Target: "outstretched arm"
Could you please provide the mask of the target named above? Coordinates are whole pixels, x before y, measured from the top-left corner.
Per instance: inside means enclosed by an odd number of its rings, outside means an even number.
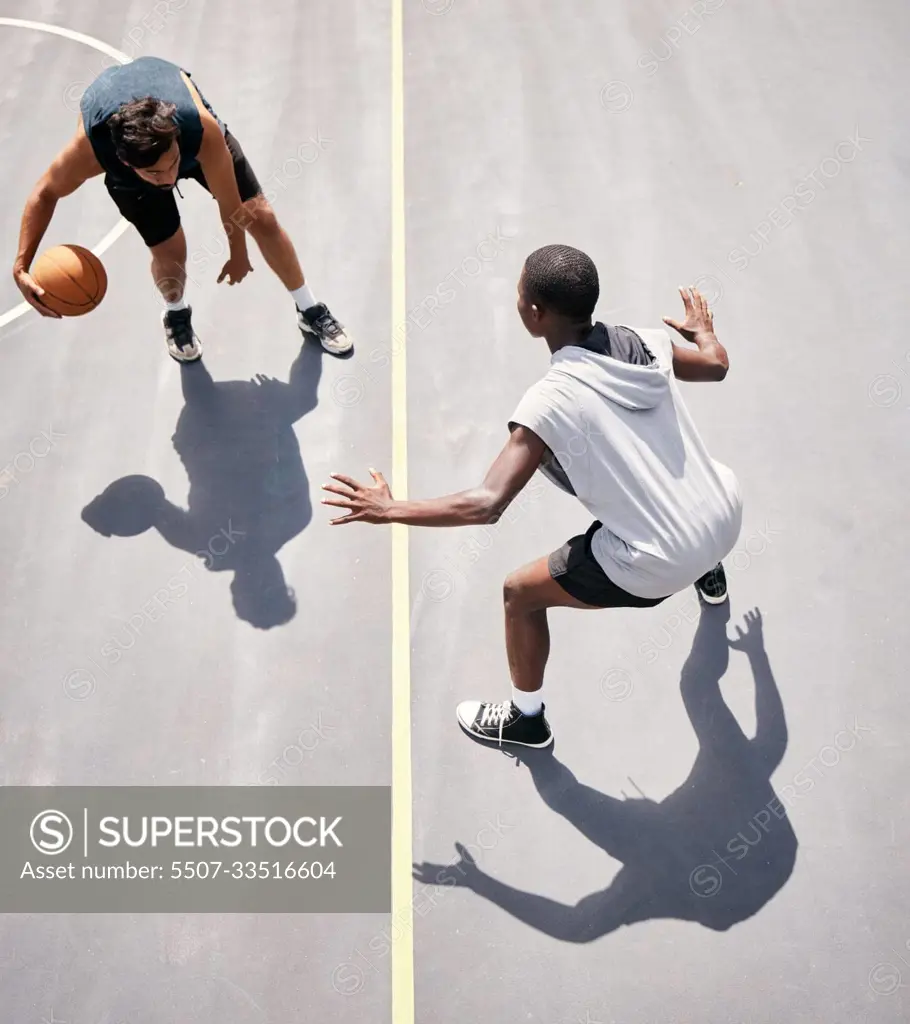
[[[211,536],[206,536],[199,523],[198,519],[189,512],[165,499],[160,508],[154,526],[165,541],[174,548],[196,555],[204,560],[207,568],[213,555],[208,547],[212,540]]]
[[[545,897],[529,893],[502,883],[483,873],[479,873],[472,887],[474,891],[524,923],[558,940],[580,944],[593,941],[621,926],[624,915],[615,913],[615,905],[609,889],[587,896],[573,907]]]
[[[14,280],[27,301],[44,316],[59,319],[60,315],[42,304],[40,300],[44,291],[30,275],[28,271],[50,223],[58,201],[74,192],[89,178],[102,173],[102,169],[95,156],[90,142],[84,132],[80,118],[76,134],[55,158],[48,169],[37,182],[26,202],[21,221],[19,245],[13,269]]]
[[[232,158],[220,125],[204,104],[201,97],[189,77],[182,73],[182,77],[192,96],[201,120],[203,130],[202,139],[197,157],[212,194],[217,201],[221,218],[229,243],[229,257],[217,279],[219,283],[226,278],[231,285],[238,283],[252,270],[249,260],[246,236],[246,229],[253,217],[244,207],[241,199]]]
[[[288,398],[288,414],[294,423],[316,407],[318,399],[318,390],[322,368],[322,351],[315,343],[305,341],[291,367],[286,391]]]
[[[682,323],[667,317],[663,318],[664,322],[680,333],[685,340],[696,345],[697,349],[686,348],[673,344],[673,374],[680,380],[693,382],[704,381],[719,381],[724,379],[729,367],[727,354],[714,333],[713,316],[704,297],[694,288],[689,289],[679,288],[687,317]]]
[[[783,704],[764,645],[761,613],[757,608],[745,614],[746,632],[737,627],[737,639],[730,641],[731,648],[747,652],[754,679],[755,697],[756,732],[749,744],[764,764],[769,777],[776,769],[783,758],[788,740],[788,732]]]
[[[456,864],[442,865],[425,863],[414,865],[414,878],[428,885],[465,887],[472,890],[523,922],[554,938],[567,942],[582,943],[592,941],[614,930],[624,923],[625,917],[622,901],[616,898],[611,888],[588,896],[573,906],[523,891],[498,881],[481,871],[471,855],[463,845],[455,843],[460,859]]]
[[[496,522],[508,506],[526,485],[541,462],[545,449],[543,441],[526,427],[517,427],[479,486],[440,498],[417,501],[395,501],[382,475],[370,470],[376,484],[370,488],[344,475],[332,473],[332,478],[344,486],[325,484],[322,489],[340,496],[341,500],[323,499],[323,504],[347,509],[349,514],[331,521],[332,525],[358,521],[373,523],[404,523],[409,525],[442,527],[476,525]]]

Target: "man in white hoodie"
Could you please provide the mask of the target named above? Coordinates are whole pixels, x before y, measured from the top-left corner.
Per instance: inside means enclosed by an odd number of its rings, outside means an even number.
[[[734,473],[710,457],[688,413],[675,380],[722,381],[728,369],[727,353],[716,337],[708,304],[696,289],[679,289],[686,309],[683,323],[664,318],[691,346],[677,346],[664,329],[634,329],[591,322],[599,294],[598,274],[590,257],[571,247],[551,244],[528,256],[518,286],[518,313],[531,336],[544,338],[551,352],[550,371],[527,391],[509,422],[510,437],[480,486],[438,499],[396,502],[381,474],[372,470],[373,487],[337,473],[323,489],[339,497],[322,502],[348,511],[332,525],[354,522],[455,526],[495,522],[538,470],[562,489],[576,496],[596,519],[586,533],[508,576],[504,586],[506,642],[513,696],[504,702],[464,701],[457,708],[458,722],[470,735],[492,742],[543,748],[553,742],[542,699],[543,675],[549,652],[548,608],[652,607],[693,583],[704,601],[715,604],[726,600],[726,584],[721,561],[732,550],[741,528],[742,500]]]

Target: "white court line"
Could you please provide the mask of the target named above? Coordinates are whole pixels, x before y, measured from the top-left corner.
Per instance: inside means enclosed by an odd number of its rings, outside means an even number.
[[[132,58],[107,44],[90,36],[70,29],[41,22],[12,18],[0,17],[0,26],[17,27],[45,32],[83,43],[109,56],[123,64],[131,62]],[[100,257],[129,227],[129,222],[122,218],[91,250],[96,255]],[[28,302],[24,302],[0,316],[0,329],[32,309]]]

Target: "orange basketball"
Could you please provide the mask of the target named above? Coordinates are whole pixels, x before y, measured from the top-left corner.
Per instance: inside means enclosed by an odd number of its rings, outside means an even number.
[[[103,264],[92,252],[78,245],[58,245],[42,253],[34,263],[28,273],[45,290],[40,302],[63,316],[79,316],[89,312],[98,306],[106,293],[107,277]]]

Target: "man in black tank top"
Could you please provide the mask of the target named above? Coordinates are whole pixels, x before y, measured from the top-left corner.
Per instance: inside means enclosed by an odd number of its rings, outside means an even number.
[[[317,338],[327,352],[338,355],[351,351],[353,341],[324,303],[318,302],[306,282],[293,245],[280,224],[240,146],[192,80],[188,71],[156,57],[146,57],[107,69],[88,87],[81,101],[77,131],[33,189],[24,210],[13,277],[28,302],[46,317],[58,316],[41,302],[42,290],[28,272],[58,202],[92,177],[103,174],[106,188],[125,219],[135,226],[152,253],[152,274],[166,307],[162,315],[169,354],[182,363],[198,359],[203,351],[191,325],[191,309],[184,300],[187,247],[174,194],[179,179],[195,179],[216,198],[231,250],[217,282],[240,283],[250,270],[246,234],[254,239],[264,258],[294,298],[300,331]]]

